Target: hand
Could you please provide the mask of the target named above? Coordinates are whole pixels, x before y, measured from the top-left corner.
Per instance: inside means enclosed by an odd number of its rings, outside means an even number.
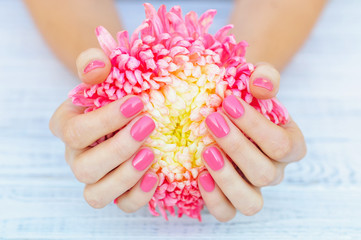
[[[202,157],[208,171],[201,172],[198,179],[201,193],[206,205],[211,213],[220,221],[227,221],[233,218],[237,210],[247,216],[256,214],[263,206],[263,199],[260,191],[260,187],[278,184],[282,181],[286,164],[302,159],[306,152],[306,145],[301,131],[292,119],[285,125],[278,126],[267,119],[255,109],[241,99],[234,96],[230,96],[224,99],[223,106],[224,113],[213,113],[206,118],[206,125],[216,141],[217,145],[210,146],[204,149]],[[267,64],[259,64],[250,78],[250,87],[252,94],[258,98],[264,99],[274,97],[278,90],[280,75],[274,68]],[[230,159],[236,164],[241,172],[237,171]],[[243,133],[250,137],[258,146],[251,142]]]
[[[61,104],[52,117],[49,124],[51,131],[65,143],[65,159],[70,166],[76,178],[81,182],[86,184],[84,191],[84,197],[88,204],[95,208],[100,208],[104,207],[115,199],[119,208],[126,212],[134,212],[149,202],[155,191],[158,180],[157,175],[148,170],[154,159],[154,155],[151,149],[142,147],[145,140],[155,128],[155,123],[151,118],[141,113],[144,106],[141,99],[135,96],[127,96],[94,111],[83,114],[85,108],[73,105],[70,99]],[[90,49],[80,54],[77,60],[77,67],[80,78],[84,83],[91,84],[99,83],[105,80],[110,70],[110,61],[100,49]],[[90,147],[95,141],[119,129],[115,135],[94,147]]]

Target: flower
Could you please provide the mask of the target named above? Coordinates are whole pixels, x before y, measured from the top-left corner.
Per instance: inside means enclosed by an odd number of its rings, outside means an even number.
[[[80,84],[69,93],[74,104],[87,107],[85,112],[92,111],[129,94],[139,95],[145,103],[145,111],[156,121],[156,129],[144,144],[154,149],[156,162],[150,168],[159,175],[159,185],[149,204],[150,213],[157,215],[156,207],[167,220],[167,210],[170,214],[175,215],[175,205],[178,209],[178,216],[186,215],[201,220],[200,212],[204,204],[197,183],[197,176],[205,168],[201,158],[201,153],[205,146],[214,142],[205,125],[204,120],[211,112],[221,111],[221,104],[225,96],[233,94],[243,99],[275,124],[285,124],[288,120],[288,114],[285,108],[275,99],[260,100],[253,97],[249,89],[249,78],[254,69],[253,65],[245,61],[245,50],[248,44],[244,41],[237,43],[233,35],[227,34],[233,25],[224,26],[213,36],[208,31],[217,10],[208,10],[198,19],[196,12],[191,11],[183,18],[181,8],[175,5],[168,13],[164,4],[157,12],[150,3],[144,3],[146,18],[129,39],[127,30],[117,33],[117,42],[102,26],[95,28],[100,45],[110,60],[112,65],[110,74],[104,82],[94,85]],[[111,137],[114,133],[98,140],[94,145]]]

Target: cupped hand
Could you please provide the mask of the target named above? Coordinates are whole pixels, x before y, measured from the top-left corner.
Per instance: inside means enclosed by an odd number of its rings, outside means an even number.
[[[99,109],[84,114],[84,108],[73,105],[70,99],[62,103],[51,118],[49,126],[54,135],[60,138],[65,144],[65,159],[70,166],[76,178],[81,182],[86,184],[84,191],[84,197],[88,204],[95,208],[100,208],[104,207],[115,199],[119,208],[126,212],[134,212],[148,203],[153,195],[157,186],[158,178],[156,174],[148,170],[154,159],[153,151],[149,148],[142,147],[143,143],[155,128],[155,123],[150,117],[142,113],[144,106],[141,99],[136,96],[126,96]],[[105,54],[99,49],[89,49],[78,56],[77,66],[80,79],[87,84],[99,83],[105,80],[109,73],[111,65]],[[93,147],[90,146],[99,139],[118,130],[114,136]]]
[[[263,208],[263,200],[260,189],[261,187],[279,184],[283,180],[284,170],[287,164],[302,159],[306,152],[306,146],[302,132],[291,118],[287,124],[279,126],[271,122],[255,109],[239,98],[232,95],[225,98],[223,102],[223,113],[216,112],[209,115],[206,119],[207,128],[216,141],[216,144],[205,148],[202,154],[202,158],[206,166],[207,170],[201,173],[198,178],[201,193],[209,212],[220,221],[227,221],[232,219],[238,210],[245,215],[253,215]],[[257,65],[250,79],[250,89],[253,95],[261,99],[272,98],[277,94],[280,76],[277,70],[266,63]],[[251,142],[245,135],[249,136],[257,145]],[[237,166],[238,170],[233,164]]]

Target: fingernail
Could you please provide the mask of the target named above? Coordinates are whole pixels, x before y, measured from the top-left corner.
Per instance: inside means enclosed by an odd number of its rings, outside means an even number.
[[[103,61],[97,60],[95,60],[91,62],[84,68],[84,73],[87,73],[94,69],[98,68],[102,68],[105,67],[105,63]]]
[[[272,83],[269,79],[263,78],[257,78],[253,80],[253,85],[256,86],[264,88],[270,91],[274,90],[273,89],[273,85]]]
[[[137,141],[143,141],[146,137],[150,135],[150,133],[154,130],[155,126],[155,124],[153,120],[149,117],[148,116],[144,116],[138,120],[132,127],[130,132],[132,137]]]
[[[139,112],[144,108],[144,105],[141,99],[137,97],[132,97],[127,100],[121,105],[120,110],[125,117],[128,118],[132,117],[133,116]]]
[[[220,170],[224,165],[224,161],[221,152],[215,147],[209,147],[202,154],[204,159],[211,169],[215,171]]]
[[[114,199],[113,203],[116,204],[117,204],[118,200],[117,198],[115,199]]]
[[[144,148],[139,151],[133,159],[132,163],[133,167],[139,171],[143,171],[145,169],[152,163],[154,159],[154,155],[152,151],[150,149]]]
[[[244,112],[244,109],[242,105],[238,99],[233,95],[230,95],[224,99],[223,103],[223,107],[228,114],[232,117],[234,118],[238,118],[242,116]]]
[[[140,187],[142,191],[147,192],[148,192],[153,188],[157,181],[157,177],[152,174],[148,173],[143,177],[143,178],[140,184]]]
[[[213,191],[215,187],[215,183],[213,178],[212,177],[209,173],[204,173],[206,174],[202,174],[199,178],[199,180],[203,188],[208,192],[209,192]]]
[[[211,114],[206,118],[206,123],[207,125],[214,134],[216,137],[220,138],[225,136],[229,133],[230,129],[223,116],[217,112],[215,112]]]

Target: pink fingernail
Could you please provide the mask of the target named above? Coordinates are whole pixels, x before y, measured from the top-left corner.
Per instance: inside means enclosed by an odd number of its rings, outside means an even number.
[[[143,141],[146,137],[150,135],[150,134],[155,128],[155,124],[153,120],[149,117],[148,116],[144,116],[138,120],[132,127],[130,132],[132,137],[137,141]]]
[[[157,177],[152,174],[148,173],[147,172],[143,178],[140,184],[140,188],[143,190],[141,191],[148,192],[153,188],[157,181]]]
[[[103,61],[97,60],[95,60],[91,62],[84,68],[84,73],[87,73],[94,69],[98,68],[102,68],[105,67],[105,63]]]
[[[114,199],[113,203],[116,204],[117,204],[118,200],[117,198],[115,199]]]
[[[230,95],[224,99],[223,103],[223,107],[228,114],[232,117],[234,118],[238,118],[242,116],[244,112],[244,109],[242,105],[238,99],[233,95]]]
[[[229,133],[230,129],[224,118],[220,113],[216,112],[215,112],[211,114],[206,118],[206,123],[207,125],[214,134],[216,137],[220,138],[225,136]]]
[[[220,170],[224,165],[224,161],[221,152],[215,147],[209,147],[202,154],[204,159],[211,169],[215,171]]]
[[[150,149],[146,148],[144,148],[139,151],[133,159],[132,163],[133,167],[139,171],[143,171],[145,169],[152,163],[154,159],[154,155],[152,151]]]
[[[253,85],[256,86],[264,88],[270,91],[274,90],[273,89],[273,85],[272,83],[269,79],[263,78],[257,78],[253,80]]]
[[[215,187],[215,183],[213,178],[212,177],[209,173],[204,173],[206,174],[202,174],[199,178],[199,180],[203,188],[208,192],[209,192],[213,191]]]
[[[120,110],[125,117],[129,118],[133,116],[139,112],[144,108],[144,104],[143,104],[142,100],[137,97],[132,97],[127,100],[121,105]]]

